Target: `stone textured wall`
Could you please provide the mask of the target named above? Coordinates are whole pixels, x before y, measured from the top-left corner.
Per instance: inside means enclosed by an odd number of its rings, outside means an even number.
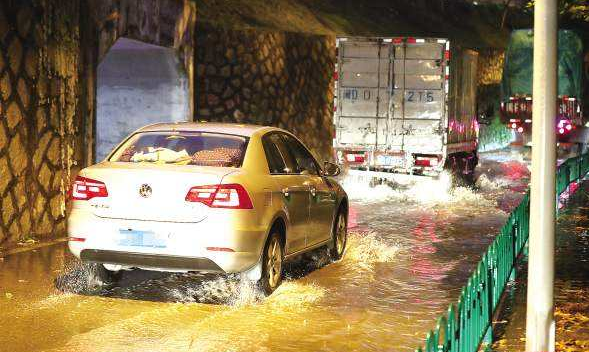
[[[0,2],[0,200],[1,204],[0,233],[0,244],[65,231],[65,198],[70,176],[82,159],[81,141],[78,137],[82,122],[77,114],[77,98],[80,94],[78,68],[80,64],[79,47],[79,5],[66,0],[26,1],[10,0]]]
[[[500,86],[503,72],[504,56],[504,51],[497,49],[479,49],[478,73],[477,102],[479,116],[484,116],[484,123],[490,122],[494,116],[498,114],[499,101],[500,97]]]
[[[143,126],[159,122],[168,122],[192,120],[192,114],[189,108],[190,96],[186,74],[175,50],[121,37],[98,65],[97,84],[95,141],[96,147],[95,161],[101,161],[125,138],[132,132]]]
[[[334,127],[332,122],[334,85],[333,76],[335,56],[335,37],[319,36],[285,32],[263,32],[251,30],[224,30],[198,25],[196,32],[195,53],[196,73],[196,102],[195,119],[202,120],[247,123],[276,126],[289,130],[299,137],[323,159],[332,159],[332,142]]]
[[[498,49],[479,49],[478,70],[478,84],[483,85],[500,84],[502,76],[505,56],[504,50]]]
[[[499,116],[500,85],[503,72],[504,56],[504,50],[498,49],[479,49],[478,76],[477,103],[480,126],[479,135],[479,151],[486,151],[503,148],[509,145],[513,138],[513,133],[507,126],[500,121]]]
[[[0,249],[31,238],[56,237],[65,235],[67,192],[73,178],[82,167],[92,162],[94,155],[94,130],[96,111],[96,71],[98,64],[110,46],[122,35],[150,43],[175,48],[189,76],[189,88],[192,93],[194,42],[193,34],[197,10],[192,0],[0,0]]]
[[[500,97],[500,85],[502,77],[504,60],[504,51],[497,49],[479,49],[478,74],[477,101],[479,116],[482,124],[490,123],[494,116],[498,114],[499,101]]]

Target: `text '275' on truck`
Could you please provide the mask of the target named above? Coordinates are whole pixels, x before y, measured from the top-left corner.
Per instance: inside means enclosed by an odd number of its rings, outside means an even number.
[[[501,102],[500,111],[502,120],[515,132],[517,141],[526,145],[531,145],[532,110],[533,100],[532,96],[533,82],[533,54],[534,40],[533,31],[529,29],[513,30],[505,56],[501,86]],[[578,34],[569,30],[558,30],[558,86],[557,109],[554,116],[554,122],[558,141],[562,143],[581,144],[587,144],[588,130],[584,126],[586,122],[583,116],[583,107],[582,96],[584,79],[583,66],[583,40]]]
[[[336,129],[334,147],[338,162],[346,166],[350,173],[369,175],[392,180],[407,179],[398,175],[437,175],[446,168],[457,174],[470,179],[478,162],[477,151],[478,124],[476,117],[477,52],[451,45],[449,39],[429,38],[385,38],[337,37],[336,91],[334,105],[334,122]]]

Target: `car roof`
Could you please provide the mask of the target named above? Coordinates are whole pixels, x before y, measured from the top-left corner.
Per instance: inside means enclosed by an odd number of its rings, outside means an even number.
[[[282,130],[274,127],[248,124],[226,123],[204,122],[177,122],[175,123],[159,123],[150,125],[140,128],[137,132],[177,131],[200,132],[222,133],[250,137],[258,132],[265,132],[273,130]]]

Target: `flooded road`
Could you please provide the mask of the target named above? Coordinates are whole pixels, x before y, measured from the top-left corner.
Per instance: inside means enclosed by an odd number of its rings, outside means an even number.
[[[410,351],[423,342],[426,332],[434,326],[436,318],[455,300],[481,255],[504,222],[508,211],[517,204],[527,185],[529,174],[521,153],[514,150],[483,154],[476,188],[450,188],[450,181],[446,176],[400,191],[382,184],[373,188],[355,179],[343,182],[351,198],[350,223],[348,249],[342,261],[330,264],[320,250],[300,264],[289,267],[287,273],[289,277],[271,297],[263,298],[253,285],[238,279],[207,275],[162,274],[142,271],[126,272],[118,285],[107,289],[92,290],[87,287],[85,273],[68,253],[64,243],[4,257],[0,264],[0,346],[0,351],[304,351]]]

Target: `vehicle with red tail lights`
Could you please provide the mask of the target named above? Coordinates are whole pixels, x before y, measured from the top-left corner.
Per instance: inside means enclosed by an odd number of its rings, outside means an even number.
[[[529,29],[513,30],[505,56],[501,86],[501,101],[500,110],[502,121],[513,130],[518,141],[525,145],[531,145],[531,134],[533,119],[532,115],[533,101],[532,91],[533,85],[533,31]],[[554,124],[558,142],[565,144],[587,144],[587,137],[586,120],[583,115],[583,108],[582,95],[584,79],[583,66],[583,40],[578,34],[569,30],[558,30],[558,92],[557,109],[554,116]]]
[[[134,132],[109,155],[106,160],[82,170],[73,183],[68,229],[70,251],[90,267],[93,278],[100,283],[113,282],[122,270],[139,269],[180,272],[242,273],[252,280],[257,280],[261,289],[268,294],[277,288],[283,277],[283,263],[315,248],[326,247],[334,260],[343,256],[347,240],[348,203],[346,193],[333,177],[339,175],[339,167],[331,162],[320,165],[305,146],[293,135],[282,129],[261,126],[205,123],[152,124]]]
[[[478,52],[451,44],[449,39],[401,37],[393,38],[337,37],[336,91],[334,105],[335,136],[333,143],[338,162],[348,168],[351,173],[395,180],[403,180],[399,175],[438,175],[443,169],[449,169],[458,174],[469,177],[478,163],[477,150],[478,127],[476,109],[477,64]]]

